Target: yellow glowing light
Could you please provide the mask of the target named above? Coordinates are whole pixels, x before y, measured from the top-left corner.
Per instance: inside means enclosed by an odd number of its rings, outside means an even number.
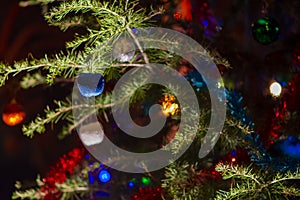
[[[15,101],[11,101],[13,102],[9,104],[4,107],[2,115],[2,118],[5,123],[10,126],[14,126],[20,124],[24,119],[26,115],[21,105],[16,103]]]
[[[217,88],[223,88],[225,84],[224,83],[221,79],[220,81],[218,81],[216,85],[217,85]]]
[[[14,126],[17,125],[23,121],[25,117],[25,113],[23,112],[19,112],[17,113],[3,114],[2,118],[5,123],[10,126]]]
[[[273,82],[270,86],[270,93],[275,97],[279,97],[281,95],[282,89],[281,85],[277,82]]]
[[[236,161],[236,158],[232,158],[231,161],[234,162]]]
[[[162,112],[167,116],[171,115],[175,115],[178,111],[179,106],[177,105],[179,104],[175,103],[174,104],[175,98],[174,96],[166,95],[165,96],[162,101]]]
[[[166,102],[167,103],[163,103],[163,113],[168,116],[171,115],[175,115],[177,111],[178,107],[178,104],[174,103]]]

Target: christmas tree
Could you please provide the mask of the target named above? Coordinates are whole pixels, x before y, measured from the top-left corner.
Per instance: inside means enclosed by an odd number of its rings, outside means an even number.
[[[285,3],[274,1],[240,2],[194,1],[114,1],[80,0],[75,1],[31,0],[18,3],[26,9],[39,5],[48,24],[59,28],[69,36],[66,46],[59,53],[51,52],[40,58],[31,54],[25,59],[8,64],[3,62],[0,66],[0,83],[2,87],[8,86],[9,102],[3,106],[2,118],[4,123],[11,128],[21,128],[23,135],[33,141],[38,137],[55,134],[62,146],[52,148],[53,152],[65,152],[44,174],[33,173],[36,178],[35,183],[25,178],[16,181],[12,199],[133,199],[137,200],[194,199],[298,199],[300,195],[299,181],[300,177],[300,155],[299,118],[300,108],[297,104],[299,97],[299,46],[297,35],[300,31],[297,25],[299,2],[295,1]],[[25,110],[19,94],[26,96],[33,95],[46,98],[44,111],[30,114]],[[28,103],[33,108],[36,101],[32,98]],[[43,145],[52,145],[46,141]]]

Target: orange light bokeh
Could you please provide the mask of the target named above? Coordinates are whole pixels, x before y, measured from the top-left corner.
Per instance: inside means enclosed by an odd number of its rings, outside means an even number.
[[[3,121],[9,126],[14,126],[20,124],[24,119],[26,115],[24,111],[23,110],[22,106],[16,103],[13,103],[6,105],[3,111],[2,116]]]
[[[166,95],[165,96],[161,101],[162,103],[162,111],[166,116],[173,115],[177,114],[178,110],[179,107],[177,103],[174,103],[175,99],[175,97],[174,96]]]

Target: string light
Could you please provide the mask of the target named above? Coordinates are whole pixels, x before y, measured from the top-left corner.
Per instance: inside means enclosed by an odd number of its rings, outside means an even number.
[[[99,177],[100,182],[105,183],[109,182],[111,178],[111,176],[109,172],[107,170],[103,169],[104,170],[101,170],[98,177]]]
[[[137,179],[135,178],[133,178],[129,181],[128,185],[131,189],[132,188],[137,184]]]
[[[175,97],[171,95],[165,95],[163,99],[161,100],[162,104],[162,111],[166,116],[173,115],[177,114],[179,106],[178,104],[173,101],[175,101]]]
[[[143,185],[148,186],[151,184],[151,179],[148,177],[142,177],[141,181]]]
[[[278,97],[281,95],[282,89],[281,85],[277,82],[273,82],[270,86],[270,93],[273,95],[271,96]]]
[[[128,186],[132,188],[133,186],[134,188],[134,183],[132,182],[130,182],[129,181]]]

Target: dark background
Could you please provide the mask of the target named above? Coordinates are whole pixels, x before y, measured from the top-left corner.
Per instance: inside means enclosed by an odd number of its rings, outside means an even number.
[[[300,28],[299,16],[300,4],[298,0],[270,1],[269,15],[274,17],[280,24],[281,31],[279,40],[271,45],[260,45],[252,39],[250,24],[259,18],[262,5],[262,1],[256,0],[210,0],[210,4],[216,16],[223,20],[223,28],[219,35],[204,42],[211,47],[218,49],[222,55],[228,59],[232,65],[233,69],[226,72],[225,81],[233,81],[236,89],[242,92],[250,112],[258,128],[263,127],[272,113],[275,102],[267,93],[268,86],[276,75],[288,73],[294,69],[293,62],[293,53],[298,47]],[[9,127],[0,120],[0,199],[10,199],[14,184],[16,180],[28,181],[26,185],[31,186],[37,174],[44,175],[60,155],[79,144],[76,133],[62,140],[57,139],[57,129],[41,135],[37,135],[32,139],[22,135],[21,130],[22,124],[15,127]],[[2,0],[0,10],[0,60],[9,64],[16,60],[21,60],[27,58],[30,52],[36,59],[48,54],[58,52],[64,48],[64,42],[73,38],[75,30],[62,33],[57,27],[49,27],[43,18],[41,12],[48,8],[39,6],[20,8],[17,1],[7,0]],[[26,113],[26,118],[24,123],[28,123],[38,113],[42,113],[45,106],[52,103],[53,96],[57,99],[62,98],[70,91],[70,86],[58,84],[52,87],[40,86],[27,90],[19,89],[16,83],[21,76],[9,80],[6,85],[0,88],[0,111],[15,97],[18,103],[22,104]],[[201,31],[197,32],[199,25],[195,20],[194,35],[196,39],[202,40]],[[193,1],[193,5],[197,6],[201,1]],[[195,6],[192,11],[198,12]]]
[[[20,180],[28,186],[32,185],[38,174],[44,175],[60,156],[75,146],[78,146],[78,141],[75,134],[61,141],[57,137],[57,130],[51,130],[44,134],[38,135],[31,139],[22,135],[21,129],[23,125],[18,125],[14,127],[8,127],[1,119],[0,127],[0,199],[11,199],[11,193],[14,189],[14,184],[16,180]],[[11,65],[14,61],[26,59],[30,53],[36,57],[40,58],[47,54],[58,52],[64,48],[64,42],[72,38],[73,33],[69,32],[63,33],[57,28],[48,26],[41,13],[43,7],[37,6],[22,8],[18,6],[18,1],[6,0],[2,0],[0,10],[0,60]],[[6,85],[0,88],[0,108],[2,116],[3,107],[9,103],[14,98],[23,106],[26,116],[24,123],[27,123],[34,118],[37,114],[42,112],[48,104],[51,105],[54,97],[62,98],[69,92],[69,88],[64,85],[54,85],[53,87],[39,86],[35,88],[27,90],[20,89],[18,86],[18,81],[23,74],[9,80]]]

